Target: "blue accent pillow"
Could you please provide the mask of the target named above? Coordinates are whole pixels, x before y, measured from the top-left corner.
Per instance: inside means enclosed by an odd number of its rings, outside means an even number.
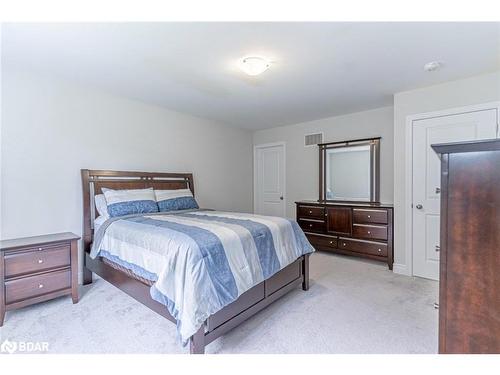
[[[108,213],[112,217],[122,216],[131,214],[148,213],[158,212],[158,206],[156,202],[154,191],[152,188],[146,189],[120,190],[115,190],[103,188],[102,190],[107,202]]]
[[[179,197],[165,200],[158,202],[157,201],[160,212],[179,210],[192,209],[198,209],[199,207],[194,197]]]
[[[160,212],[165,212],[170,211],[190,209],[198,209],[199,207],[190,189],[178,189],[174,190],[155,190],[156,199]]]

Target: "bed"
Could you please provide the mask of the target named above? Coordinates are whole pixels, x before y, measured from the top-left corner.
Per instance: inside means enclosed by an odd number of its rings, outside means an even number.
[[[190,353],[202,354],[209,343],[235,327],[301,284],[304,291],[309,289],[309,255],[313,250],[309,243],[302,242],[302,231],[296,232],[297,224],[291,220],[289,226],[294,232],[278,234],[284,243],[279,246],[287,249],[286,258],[283,252],[276,252],[279,261],[266,260],[262,265],[260,273],[247,271],[250,279],[242,288],[246,274],[234,276],[238,285],[231,297],[224,299],[219,292],[212,297],[204,288],[203,272],[196,270],[196,284],[191,287],[196,293],[189,294],[184,300],[192,300],[194,312],[199,310],[206,314],[195,314],[198,320],[202,317],[203,321],[198,325],[190,324],[189,303],[183,309],[182,298],[172,297],[175,293],[169,294],[169,277],[158,271],[155,277],[130,263],[119,252],[113,255],[104,248],[115,246],[113,240],[105,240],[107,231],[113,229],[113,234],[108,237],[134,238],[135,232],[158,226],[156,244],[167,247],[178,239],[168,237],[167,232],[181,223],[186,227],[190,225],[222,231],[227,231],[227,227],[244,231],[240,228],[249,224],[286,221],[287,219],[205,210],[192,210],[170,213],[144,214],[110,220],[97,231],[96,212],[94,197],[105,189],[119,190],[152,188],[156,190],[166,190],[189,189],[194,196],[193,176],[189,173],[169,173],[129,172],[82,169],[81,173],[83,189],[83,233],[84,257],[83,280],[85,285],[92,282],[92,273],[96,274],[152,310],[176,324],[182,344],[188,344]],[[221,276],[219,283],[226,292],[232,289]],[[224,244],[225,254],[233,253],[231,241]],[[173,263],[173,272],[185,268],[185,263]],[[254,249],[258,239],[263,242],[265,236],[260,233],[254,235]],[[291,251],[286,243],[295,244],[295,254]],[[261,243],[259,257],[266,247]],[[191,254],[188,246],[181,246],[188,249],[183,254]],[[202,245],[210,242],[203,238]],[[100,246],[93,246],[94,239]],[[207,260],[203,257],[204,268]],[[278,236],[273,234],[273,241]],[[271,263],[279,266],[270,267]],[[178,262],[178,257],[173,258]]]

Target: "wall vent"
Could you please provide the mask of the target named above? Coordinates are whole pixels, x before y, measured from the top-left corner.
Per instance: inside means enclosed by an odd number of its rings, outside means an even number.
[[[318,144],[323,142],[323,133],[315,133],[313,134],[306,134],[304,137],[304,145],[307,146],[314,146]]]

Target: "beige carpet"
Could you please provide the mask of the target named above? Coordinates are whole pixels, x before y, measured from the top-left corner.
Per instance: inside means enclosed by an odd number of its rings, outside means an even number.
[[[311,286],[309,292],[305,292],[298,288],[232,331],[207,346],[207,353],[436,353],[438,314],[432,305],[437,299],[437,282],[392,274],[384,264],[323,253],[315,253],[311,258]],[[98,279],[92,285],[80,288],[81,298],[79,304],[73,305],[70,298],[63,298],[7,313],[5,325],[0,330],[0,343],[7,339],[11,341],[38,341],[49,342],[49,353],[186,353],[188,348],[182,348],[176,341],[175,326],[104,281]]]

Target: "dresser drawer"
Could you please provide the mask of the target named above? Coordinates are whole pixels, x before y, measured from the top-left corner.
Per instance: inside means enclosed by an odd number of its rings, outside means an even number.
[[[370,239],[387,240],[387,226],[364,225],[360,224],[353,224],[353,237]]]
[[[297,214],[299,218],[314,218],[322,220],[324,220],[325,215],[325,211],[323,207],[307,206],[298,206],[297,209]]]
[[[5,282],[5,294],[6,304],[8,304],[43,295],[48,293],[70,288],[71,286],[71,271],[69,268],[68,270],[58,271],[11,280]]]
[[[318,247],[318,249],[329,249],[327,248],[336,249],[337,247],[337,237],[325,236],[311,234],[307,234],[307,237],[310,242],[313,246],[314,247]]]
[[[325,221],[313,220],[300,219],[299,218],[298,223],[303,230],[307,232],[324,232],[325,230]]]
[[[388,255],[387,244],[367,241],[347,239],[345,238],[339,238],[338,243],[338,248],[341,249],[352,251],[359,253],[380,256],[386,257]]]
[[[7,278],[19,275],[42,271],[70,265],[70,245],[59,245],[59,246],[44,248],[44,247],[29,249],[25,252],[18,252],[5,255],[5,277]]]
[[[369,223],[388,224],[388,215],[387,210],[363,209],[358,209],[354,208],[353,211],[353,223]]]

